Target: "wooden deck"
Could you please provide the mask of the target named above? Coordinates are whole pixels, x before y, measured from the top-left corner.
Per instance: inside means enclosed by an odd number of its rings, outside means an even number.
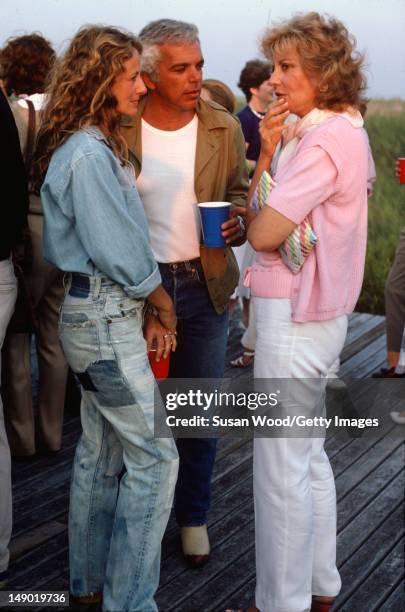
[[[334,609],[350,612],[397,611],[405,608],[403,585],[404,573],[404,438],[394,434],[393,427],[374,437],[351,437],[339,431],[328,436],[326,446],[335,473],[338,501],[338,562],[343,583],[342,590]],[[178,528],[171,517],[163,543],[161,582],[157,597],[159,609],[165,612],[218,611],[246,606],[252,602],[255,582],[254,535],[252,489],[252,441],[228,438],[220,440],[214,475],[212,507],[209,517],[209,527],[212,550],[211,560],[205,568],[196,571],[186,568],[179,552]],[[69,479],[74,449],[80,432],[78,418],[66,417],[63,449],[55,459],[40,458],[29,464],[14,464],[13,469],[14,497],[14,529],[11,549],[12,559],[12,579],[8,588],[12,590],[68,590],[67,515]],[[366,378],[384,363],[385,348],[384,321],[382,317],[356,313],[351,317],[347,342],[342,355],[342,374],[357,378]],[[231,325],[228,358],[235,357],[241,332],[236,320]],[[233,377],[250,377],[252,368],[245,370],[229,369],[226,374]]]

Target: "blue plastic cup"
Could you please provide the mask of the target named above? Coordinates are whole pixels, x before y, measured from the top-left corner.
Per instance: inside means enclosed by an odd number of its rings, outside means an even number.
[[[221,225],[230,218],[230,203],[226,202],[206,202],[198,204],[201,218],[203,238],[204,244],[209,247],[223,247],[226,243],[221,234]]]

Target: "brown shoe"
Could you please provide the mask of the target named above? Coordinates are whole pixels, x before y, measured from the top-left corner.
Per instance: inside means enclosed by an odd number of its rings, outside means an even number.
[[[88,595],[78,597],[70,595],[70,607],[76,607],[84,612],[87,608],[89,609],[95,609],[98,605],[101,611],[102,596],[102,592],[98,592],[96,593],[92,593]]]
[[[209,554],[203,555],[185,555],[184,553],[184,558],[187,564],[190,568],[195,569],[202,567],[209,561],[210,556]]]
[[[395,367],[391,367],[387,368],[382,368],[377,372],[373,373],[371,377],[374,378],[390,378],[394,377],[395,373]]]

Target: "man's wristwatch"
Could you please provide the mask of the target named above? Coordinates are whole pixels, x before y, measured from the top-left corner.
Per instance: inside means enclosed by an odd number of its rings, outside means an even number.
[[[239,223],[240,227],[239,236],[241,237],[245,235],[246,231],[246,225],[244,217],[243,217],[240,215],[237,216]]]

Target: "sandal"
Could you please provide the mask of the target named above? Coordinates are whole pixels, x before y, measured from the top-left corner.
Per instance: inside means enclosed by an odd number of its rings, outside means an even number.
[[[248,349],[243,351],[243,353],[233,360],[230,361],[230,365],[233,367],[241,368],[245,368],[249,367],[252,363],[254,359],[255,353],[255,351],[249,350]]]
[[[328,612],[332,609],[335,599],[336,598],[320,599],[319,599],[315,596],[313,596],[312,601],[311,612]]]

